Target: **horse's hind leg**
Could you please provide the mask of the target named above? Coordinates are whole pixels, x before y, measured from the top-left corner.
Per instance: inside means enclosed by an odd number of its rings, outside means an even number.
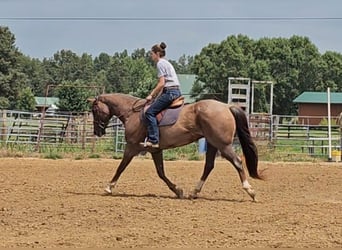
[[[214,167],[214,165],[216,154],[218,150],[213,146],[209,143],[207,143],[207,147],[205,164],[202,176],[201,176],[200,180],[194,190],[190,193],[189,198],[192,199],[197,198],[198,193],[200,192],[207,178]]]
[[[226,158],[227,160],[231,162],[237,171],[239,175],[241,183],[243,188],[253,200],[254,201],[256,201],[255,196],[256,194],[252,187],[249,183],[246,175],[244,167],[243,169],[242,160],[237,155],[234,151],[232,145],[228,145],[230,146],[226,146],[221,152],[222,157]]]
[[[171,190],[175,193],[178,198],[183,198],[183,190],[179,188],[177,188],[175,184],[170,181],[165,175],[163,159],[163,152],[161,149],[160,151],[152,153],[151,154],[159,177],[166,183],[170,190]]]

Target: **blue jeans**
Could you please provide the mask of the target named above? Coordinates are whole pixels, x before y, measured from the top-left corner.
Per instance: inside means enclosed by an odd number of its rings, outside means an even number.
[[[159,129],[158,127],[156,115],[160,112],[165,109],[177,98],[181,96],[181,93],[179,89],[169,89],[167,90],[163,90],[163,92],[151,105],[145,112],[145,116],[147,124],[148,140],[153,143],[159,143]]]

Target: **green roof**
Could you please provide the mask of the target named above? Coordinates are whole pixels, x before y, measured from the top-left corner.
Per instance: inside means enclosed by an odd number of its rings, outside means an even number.
[[[59,98],[55,97],[35,97],[36,106],[41,106],[41,107],[45,106],[49,107],[53,105],[57,105],[59,100]]]
[[[327,103],[328,99],[328,97],[327,92],[304,92],[292,101],[295,103]],[[342,92],[333,92],[335,93],[330,93],[330,103],[335,104],[342,104]]]
[[[196,100],[192,98],[191,99],[190,94],[192,87],[196,80],[196,75],[190,74],[177,74],[178,78],[180,82],[180,87],[182,95],[185,97],[185,102],[187,103],[191,103],[195,101]]]

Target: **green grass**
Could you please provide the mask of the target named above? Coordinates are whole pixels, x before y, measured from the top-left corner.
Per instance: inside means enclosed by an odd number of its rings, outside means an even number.
[[[55,159],[53,160],[58,159],[63,159],[63,156],[60,154],[56,152],[49,152],[51,153],[47,153],[43,154],[43,158],[48,159]]]
[[[95,144],[88,142],[83,150],[79,144],[71,144],[63,143],[52,145],[40,145],[39,152],[36,149],[36,145],[32,144],[0,144],[0,157],[37,157],[51,159],[72,158],[77,160],[84,159],[110,158],[115,159],[122,159],[124,153],[120,152],[115,152],[115,145],[112,139],[97,140]],[[257,142],[259,160],[266,161],[323,161],[327,159],[327,155],[320,155],[318,154],[313,157],[308,155],[308,152],[302,152],[302,146],[308,143],[304,140],[285,139],[279,140],[275,143],[261,143]],[[169,161],[182,160],[191,160],[195,161],[199,160],[203,160],[204,156],[198,153],[198,143],[192,143],[185,146],[172,149],[164,150],[163,155],[165,160]],[[241,148],[238,143],[234,148],[237,154],[241,156],[242,154]],[[148,153],[145,157],[151,157]]]

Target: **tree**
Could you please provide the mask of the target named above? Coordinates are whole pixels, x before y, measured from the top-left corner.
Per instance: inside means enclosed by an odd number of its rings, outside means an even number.
[[[109,81],[107,77],[107,72],[109,72],[111,63],[111,58],[108,54],[104,53],[102,53],[97,57],[95,57],[94,62],[94,75],[93,82],[97,83],[97,84],[102,86],[109,91],[111,90]]]
[[[29,111],[34,111],[35,109],[35,100],[34,96],[30,87],[27,87],[22,90],[21,90],[19,94],[17,104],[16,102],[16,107],[18,110]]]
[[[202,49],[199,55],[196,55],[193,62],[192,67],[193,72],[198,76],[198,80],[204,83],[202,87],[196,86],[196,89],[192,89],[193,96],[199,96],[203,93],[219,95],[219,100],[227,102],[228,98],[227,94],[228,86],[228,77],[248,77],[249,67],[253,60],[252,51],[253,45],[253,41],[247,37],[242,35],[230,36],[219,44],[210,44]],[[200,92],[195,93],[196,90]]]
[[[333,69],[328,77],[322,72],[327,72],[324,68],[324,61],[321,60],[317,47],[312,44],[308,38],[304,37],[294,36],[289,39],[281,38],[263,38],[257,41],[254,41],[245,36],[240,35],[238,36],[230,36],[219,44],[210,44],[202,49],[201,53],[195,57],[193,64],[194,73],[198,75],[198,80],[205,83],[202,85],[197,84],[192,90],[193,96],[201,96],[202,93],[221,93],[222,97],[221,100],[227,102],[227,95],[228,77],[245,77],[255,80],[263,81],[270,80],[275,82],[273,103],[274,101],[273,110],[275,114],[295,114],[296,108],[292,101],[296,97],[302,92],[317,89],[317,86],[322,86],[322,82],[334,86],[334,82],[340,77],[338,68],[340,67],[338,56],[325,60],[327,66],[330,61],[330,69]],[[266,91],[257,90],[255,93],[255,104],[262,108],[269,93]],[[333,82],[329,82],[333,78]]]
[[[108,81],[108,85],[106,86],[106,90],[109,92],[114,92],[125,93],[126,86],[128,85],[130,79],[129,78],[129,74],[127,66],[125,64],[125,58],[129,56],[125,52],[121,54],[115,54],[112,58],[110,62],[110,64],[106,73],[106,77]]]
[[[18,58],[22,55],[15,46],[15,36],[9,31],[8,27],[4,27],[0,26],[0,93],[1,101],[3,108],[14,108],[15,106],[19,91],[25,86],[26,79],[25,74],[19,71]]]
[[[147,55],[144,50],[136,50],[130,57],[125,50],[121,53],[116,53],[111,60],[110,68],[108,68],[106,77],[108,81],[108,86],[106,86],[106,90],[110,92],[130,93],[141,97],[150,91],[153,85],[156,73],[154,67],[149,63]]]
[[[81,81],[80,80],[73,82],[69,81],[65,81],[57,87],[57,95],[59,99],[58,108],[62,111],[66,111],[74,113],[83,112],[89,110],[89,106],[87,100],[90,97],[94,96],[94,89],[89,88]]]
[[[174,66],[175,70],[178,74],[191,74],[192,72],[192,70],[191,69],[194,58],[195,57],[191,56],[182,55],[178,60],[178,61],[169,60],[172,65]]]
[[[270,80],[274,82],[273,112],[277,114],[296,114],[296,107],[292,102],[294,98],[304,91],[325,91],[328,86],[333,91],[342,91],[342,54],[335,52],[329,51],[321,56],[316,46],[307,37],[293,36],[288,39],[284,38],[262,38],[258,40],[253,40],[244,35],[229,36],[219,43],[211,43],[204,47],[198,55],[192,56],[183,55],[176,61],[170,60],[178,74],[191,73],[197,75],[197,81],[190,92],[195,99],[214,98],[224,102],[228,101],[228,77],[247,77],[253,80],[265,81]],[[29,87],[34,95],[44,95],[46,85],[74,84],[75,88],[71,91],[62,86],[64,90],[57,93],[51,92],[52,96],[65,95],[65,100],[82,100],[80,108],[76,103],[62,102],[63,109],[72,111],[84,109],[83,104],[83,96],[73,96],[73,91],[80,95],[85,91],[85,86],[94,85],[105,88],[107,92],[115,92],[128,93],[141,97],[145,97],[155,85],[157,80],[155,65],[146,49],[136,49],[130,56],[127,51],[117,52],[112,56],[102,53],[93,60],[91,55],[84,53],[80,56],[69,50],[60,50],[50,58],[45,58],[41,61],[22,55],[15,46],[15,37],[8,28],[0,26],[0,108],[13,108],[21,106],[19,95],[23,94],[25,87]],[[270,93],[261,88],[254,91],[254,108],[263,110]],[[98,93],[90,93],[96,96]]]
[[[335,91],[340,92],[342,91],[342,54],[335,52],[329,51],[322,55],[323,65],[324,63],[324,69],[322,72],[322,84],[318,85],[315,85],[315,90],[321,91],[325,91],[329,86],[331,89],[331,91]]]
[[[6,97],[0,96],[0,109],[7,109],[9,106],[9,101]]]
[[[77,66],[78,70],[77,73],[75,81],[76,80],[82,80],[87,83],[90,84],[92,81],[94,77],[94,63],[92,58],[89,54],[83,53],[79,59],[77,63],[79,65]]]
[[[49,84],[54,84],[58,85],[64,81],[75,81],[83,77],[81,68],[80,59],[77,54],[69,50],[61,50],[54,54],[52,59],[44,59],[43,62],[46,72],[50,75],[50,80]],[[83,60],[87,60],[87,55],[86,58]]]
[[[141,59],[146,59],[148,58],[148,54],[145,50],[144,48],[142,49],[137,49],[132,52],[131,57],[134,60],[139,59],[143,58]]]
[[[20,67],[20,71],[24,73],[26,77],[26,83],[25,85],[31,88],[32,93],[36,96],[43,96],[45,95],[45,91],[46,85],[50,83],[49,80],[49,76],[44,69],[43,66],[42,62],[37,59],[31,59],[30,57],[26,56],[22,56],[18,58],[18,63]]]
[[[100,53],[100,55],[94,59],[94,68],[96,72],[98,72],[102,70],[108,70],[110,64],[111,58],[108,54],[104,53]]]
[[[319,53],[317,48],[310,41],[307,37],[294,36],[289,39],[281,38],[273,38],[272,41],[273,46],[271,46],[272,50],[268,57],[266,59],[269,63],[270,72],[272,77],[276,83],[274,90],[274,109],[275,114],[294,115],[297,110],[293,100],[304,91],[308,91],[313,90],[314,83],[320,78],[316,76],[317,74],[317,68],[313,67],[315,66],[314,61],[319,59]]]

